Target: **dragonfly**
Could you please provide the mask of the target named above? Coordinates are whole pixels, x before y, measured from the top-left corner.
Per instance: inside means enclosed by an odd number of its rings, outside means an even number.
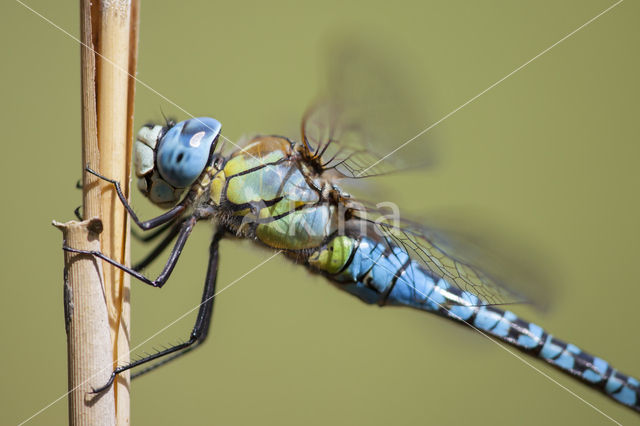
[[[396,166],[371,148],[371,143],[388,137],[389,121],[363,118],[376,116],[369,101],[364,103],[370,88],[358,88],[364,77],[341,74],[329,95],[316,101],[303,117],[300,141],[277,135],[260,135],[252,138],[244,145],[225,155],[220,145],[221,123],[214,118],[202,117],[143,126],[138,133],[134,146],[134,167],[141,194],[167,212],[144,222],[138,218],[121,189],[120,183],[87,168],[88,172],[112,184],[133,222],[144,231],[157,229],[144,240],[151,241],[164,236],[155,248],[135,266],[129,268],[98,251],[85,251],[65,246],[67,251],[94,255],[147,284],[160,289],[168,280],[197,221],[209,220],[217,224],[210,246],[202,300],[192,332],[187,340],[114,369],[108,382],[94,390],[97,394],[109,388],[119,373],[142,366],[132,377],[138,377],[190,352],[206,340],[211,325],[219,258],[219,242],[224,238],[247,239],[281,253],[313,273],[323,276],[336,287],[369,304],[409,307],[444,317],[488,335],[529,355],[545,361],[568,375],[594,388],[623,405],[640,413],[640,381],[612,367],[610,363],[554,336],[542,328],[503,308],[507,304],[526,301],[526,297],[495,274],[484,269],[473,258],[460,253],[431,227],[393,215],[346,192],[341,182],[369,178],[399,171]],[[139,272],[170,247],[170,254],[162,270],[154,280]],[[350,103],[345,94],[361,101]]]

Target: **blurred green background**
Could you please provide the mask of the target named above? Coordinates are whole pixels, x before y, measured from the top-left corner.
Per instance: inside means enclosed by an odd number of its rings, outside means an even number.
[[[558,336],[608,360],[624,372],[640,377],[637,305],[640,293],[637,271],[640,232],[638,113],[639,3],[627,0],[430,131],[440,144],[441,163],[436,169],[393,178],[393,199],[413,212],[453,210],[488,219],[505,233],[540,249],[552,262],[555,282],[551,309],[544,314],[517,305],[514,310]],[[502,349],[472,331],[421,312],[367,306],[285,260],[276,258],[219,295],[210,341],[195,353],[132,384],[132,424],[562,424],[607,424],[608,419]],[[614,3],[599,1],[382,2],[265,2],[151,1],[142,3],[138,78],[195,115],[211,115],[222,121],[224,134],[234,140],[247,132],[290,133],[315,93],[319,76],[323,74],[322,47],[334,34],[348,31],[406,52],[415,78],[415,93],[428,106],[427,127]],[[79,49],[77,43],[14,1],[4,1],[0,7],[2,120],[4,134],[0,159],[3,187],[0,320],[3,340],[0,424],[18,424],[61,397],[28,424],[65,424],[67,415],[66,343],[63,323],[61,234],[49,222],[70,219],[82,196],[73,186],[81,175]],[[202,224],[189,244],[170,282],[160,291],[132,282],[132,345],[136,345],[199,302],[211,226]],[[225,286],[271,254],[245,243],[222,242],[219,287]],[[533,365],[619,422],[638,423],[637,415],[536,360]],[[74,35],[78,34],[78,4],[28,0],[27,4]],[[139,85],[136,103],[136,126],[162,117],[159,109],[182,120],[186,115]],[[136,353],[187,337],[192,315],[173,326]],[[158,213],[135,193],[133,206],[146,218]],[[133,259],[140,258],[144,248],[133,245]]]

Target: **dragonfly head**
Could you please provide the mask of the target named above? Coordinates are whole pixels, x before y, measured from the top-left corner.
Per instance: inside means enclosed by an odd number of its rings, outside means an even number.
[[[216,146],[221,127],[221,123],[211,118],[203,117],[186,120],[173,125],[162,126],[158,125],[146,125],[140,129],[134,144],[134,166],[138,181],[138,187],[142,193],[158,206],[165,208],[175,205],[180,199],[184,191],[192,185],[202,173],[210,162]]]

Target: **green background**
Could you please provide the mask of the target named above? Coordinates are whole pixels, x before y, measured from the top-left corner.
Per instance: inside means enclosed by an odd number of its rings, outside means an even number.
[[[550,262],[536,265],[554,277],[552,307],[544,314],[517,305],[514,310],[563,339],[606,359],[625,373],[640,376],[638,329],[639,283],[637,269],[639,226],[638,59],[640,6],[627,0],[437,126],[429,133],[440,142],[440,165],[433,170],[391,178],[392,199],[413,212],[454,211],[486,220],[511,238],[536,247]],[[540,362],[531,362],[559,386],[473,331],[420,312],[366,306],[283,259],[274,259],[221,294],[217,300],[211,340],[194,354],[133,384],[131,417],[134,424],[208,423],[213,424],[605,424],[611,421],[560,387],[564,385],[621,423],[638,423],[638,415]],[[427,107],[424,129],[614,3],[602,1],[383,2],[142,2],[139,78],[194,115],[212,115],[224,124],[224,134],[234,140],[247,132],[290,133],[317,89],[318,78],[324,71],[321,52],[324,41],[345,30],[400,48],[413,69],[415,92]],[[2,340],[0,393],[2,425],[21,422],[66,393],[66,347],[63,321],[61,235],[49,222],[69,219],[82,198],[74,186],[81,173],[79,51],[77,43],[17,3],[9,0],[0,5],[2,124],[0,171],[3,190],[0,319]],[[132,345],[136,345],[199,302],[211,226],[202,224],[189,244],[170,282],[160,291],[132,282]],[[223,242],[218,286],[223,287],[271,255],[246,243]],[[29,5],[72,34],[78,35],[78,3],[28,0]],[[182,120],[186,115],[143,87],[137,86],[136,126],[161,118],[160,109]],[[192,315],[161,334],[136,353],[187,337]],[[64,424],[68,413],[65,397],[34,418],[28,424]],[[135,193],[134,205],[144,218],[158,213]],[[144,248],[133,245],[133,258],[139,258]]]

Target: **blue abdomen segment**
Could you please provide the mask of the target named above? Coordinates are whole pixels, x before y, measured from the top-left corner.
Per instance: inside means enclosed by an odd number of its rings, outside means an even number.
[[[520,319],[516,314],[489,305],[477,296],[452,285],[445,280],[431,274],[399,247],[390,247],[385,243],[362,237],[357,243],[350,260],[340,272],[329,277],[339,282],[340,287],[370,304],[406,306],[428,311],[468,324],[474,328],[493,336],[521,350],[546,361],[563,371],[576,377],[623,404],[640,412],[640,385],[639,381],[612,368],[608,362],[583,351],[576,346],[557,339],[537,325]]]

